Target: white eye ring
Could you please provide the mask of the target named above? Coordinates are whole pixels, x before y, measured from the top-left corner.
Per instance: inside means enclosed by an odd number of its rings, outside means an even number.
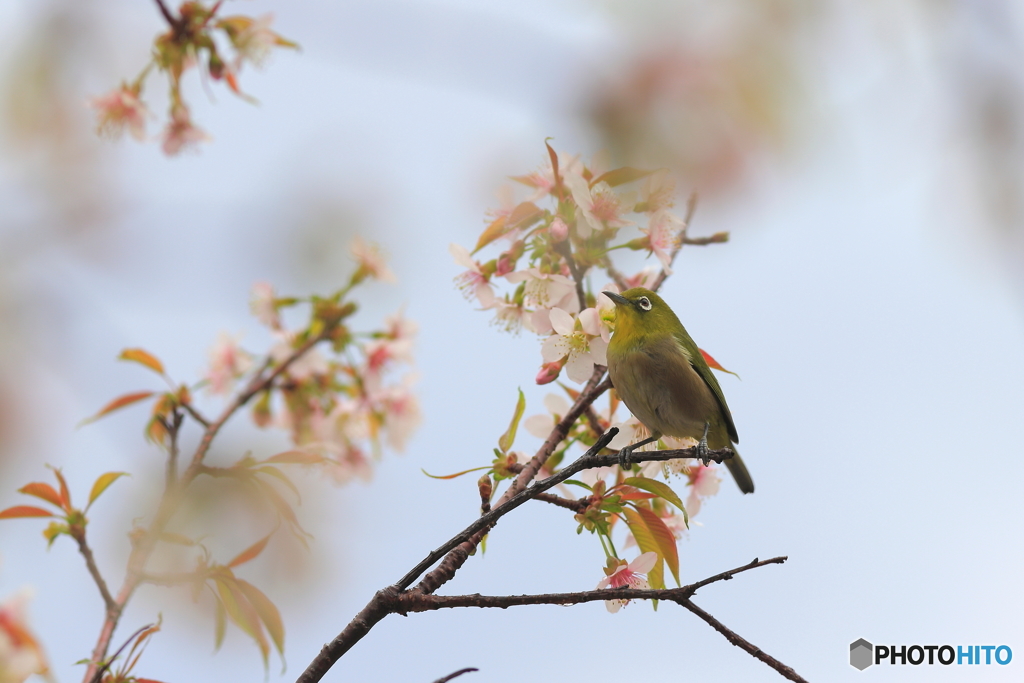
[[[645,311],[650,311],[652,307],[650,300],[646,297],[642,297],[638,300],[638,304],[641,309]]]

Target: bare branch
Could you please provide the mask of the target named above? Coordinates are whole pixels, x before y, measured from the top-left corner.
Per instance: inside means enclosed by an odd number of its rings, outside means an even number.
[[[105,581],[101,574],[97,565],[92,551],[87,542],[84,527],[76,527],[70,528],[71,536],[75,539],[84,558],[89,572],[97,586],[103,600],[107,614],[115,614],[119,612],[120,608],[113,598]]]
[[[181,22],[173,16],[163,0],[155,0],[162,15],[172,29],[178,30]]]
[[[446,683],[449,681],[466,673],[479,671],[478,669],[473,667],[468,667],[452,673],[447,676],[438,679],[433,683]]]
[[[583,511],[589,503],[589,498],[574,500],[565,498],[552,494],[541,493],[535,496],[536,500],[545,502],[574,511],[578,513]]]

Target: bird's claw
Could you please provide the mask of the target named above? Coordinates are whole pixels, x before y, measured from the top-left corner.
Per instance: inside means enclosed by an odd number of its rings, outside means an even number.
[[[632,467],[631,457],[632,449],[629,447],[624,447],[619,451],[618,456],[619,466],[624,472],[629,471]]]
[[[710,450],[706,440],[702,438],[696,447],[696,456],[706,468],[709,464],[711,459],[710,456]]]

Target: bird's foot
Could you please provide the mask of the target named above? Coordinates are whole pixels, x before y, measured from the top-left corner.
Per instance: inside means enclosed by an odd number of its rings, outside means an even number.
[[[625,472],[631,470],[632,466],[631,455],[635,447],[631,446],[628,446],[621,449],[618,454],[619,467]]]
[[[702,437],[696,448],[696,455],[701,461],[706,468],[709,464],[710,460],[710,450],[707,441],[707,437],[710,425],[710,423],[706,421]]]

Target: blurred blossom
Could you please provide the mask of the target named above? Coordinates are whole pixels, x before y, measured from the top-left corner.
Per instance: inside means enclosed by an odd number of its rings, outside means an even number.
[[[615,194],[607,184],[599,183],[593,187],[577,172],[565,174],[565,183],[572,193],[573,199],[586,220],[577,222],[577,230],[582,238],[589,237],[592,231],[601,231],[607,228],[619,228],[632,224],[621,216],[630,209],[622,199]]]
[[[250,309],[254,316],[263,324],[272,329],[280,329],[281,325],[279,313],[275,305],[275,293],[271,284],[264,282],[257,282],[252,286],[250,302]]]
[[[666,210],[658,210],[650,216],[648,228],[642,230],[647,236],[648,246],[651,251],[658,259],[667,275],[672,275],[671,262],[672,255],[679,245],[684,224],[679,217]]]
[[[28,600],[28,594],[23,592],[0,603],[0,683],[21,683],[34,674],[47,674],[48,666],[41,647],[29,630],[25,606]]]
[[[236,380],[249,370],[252,366],[252,359],[250,355],[239,347],[236,339],[226,333],[221,332],[209,353],[210,362],[205,378],[208,382],[208,389],[211,394],[222,395],[229,393],[233,387]]]
[[[111,91],[105,95],[89,100],[89,105],[97,110],[97,126],[99,134],[113,138],[119,138],[126,128],[135,140],[142,142],[145,138],[145,121],[150,115],[148,109],[139,99],[137,90],[126,85]]]
[[[559,420],[568,413],[570,406],[565,397],[561,394],[550,393],[545,396],[543,403],[549,412],[544,414],[533,415],[526,418],[524,426],[529,433],[544,440],[550,435],[551,431]]]
[[[695,517],[700,511],[702,500],[718,493],[721,480],[716,467],[712,465],[706,466],[693,459],[687,470],[686,474],[690,482],[690,493],[685,504],[688,514]]]
[[[351,252],[359,266],[352,278],[352,282],[359,282],[368,276],[378,280],[394,283],[398,280],[395,275],[387,266],[383,254],[378,246],[374,244],[368,244],[358,236],[352,241]]]
[[[451,243],[448,250],[458,265],[468,269],[455,278],[456,283],[467,299],[475,296],[482,307],[486,309],[494,306],[496,302],[495,294],[487,276],[483,272],[479,263],[473,260],[468,251],[460,245]]]
[[[327,375],[329,368],[327,360],[316,347],[306,352],[299,358],[290,364],[285,372],[290,377],[299,381],[307,379],[315,375]],[[272,360],[276,363],[281,363],[289,357],[294,351],[294,334],[286,331],[279,331],[274,334],[279,340],[272,348],[270,353]]]
[[[180,104],[173,108],[171,120],[165,128],[163,135],[162,150],[167,156],[175,156],[183,151],[195,149],[200,143],[211,139],[204,131],[193,124],[188,108]]]

